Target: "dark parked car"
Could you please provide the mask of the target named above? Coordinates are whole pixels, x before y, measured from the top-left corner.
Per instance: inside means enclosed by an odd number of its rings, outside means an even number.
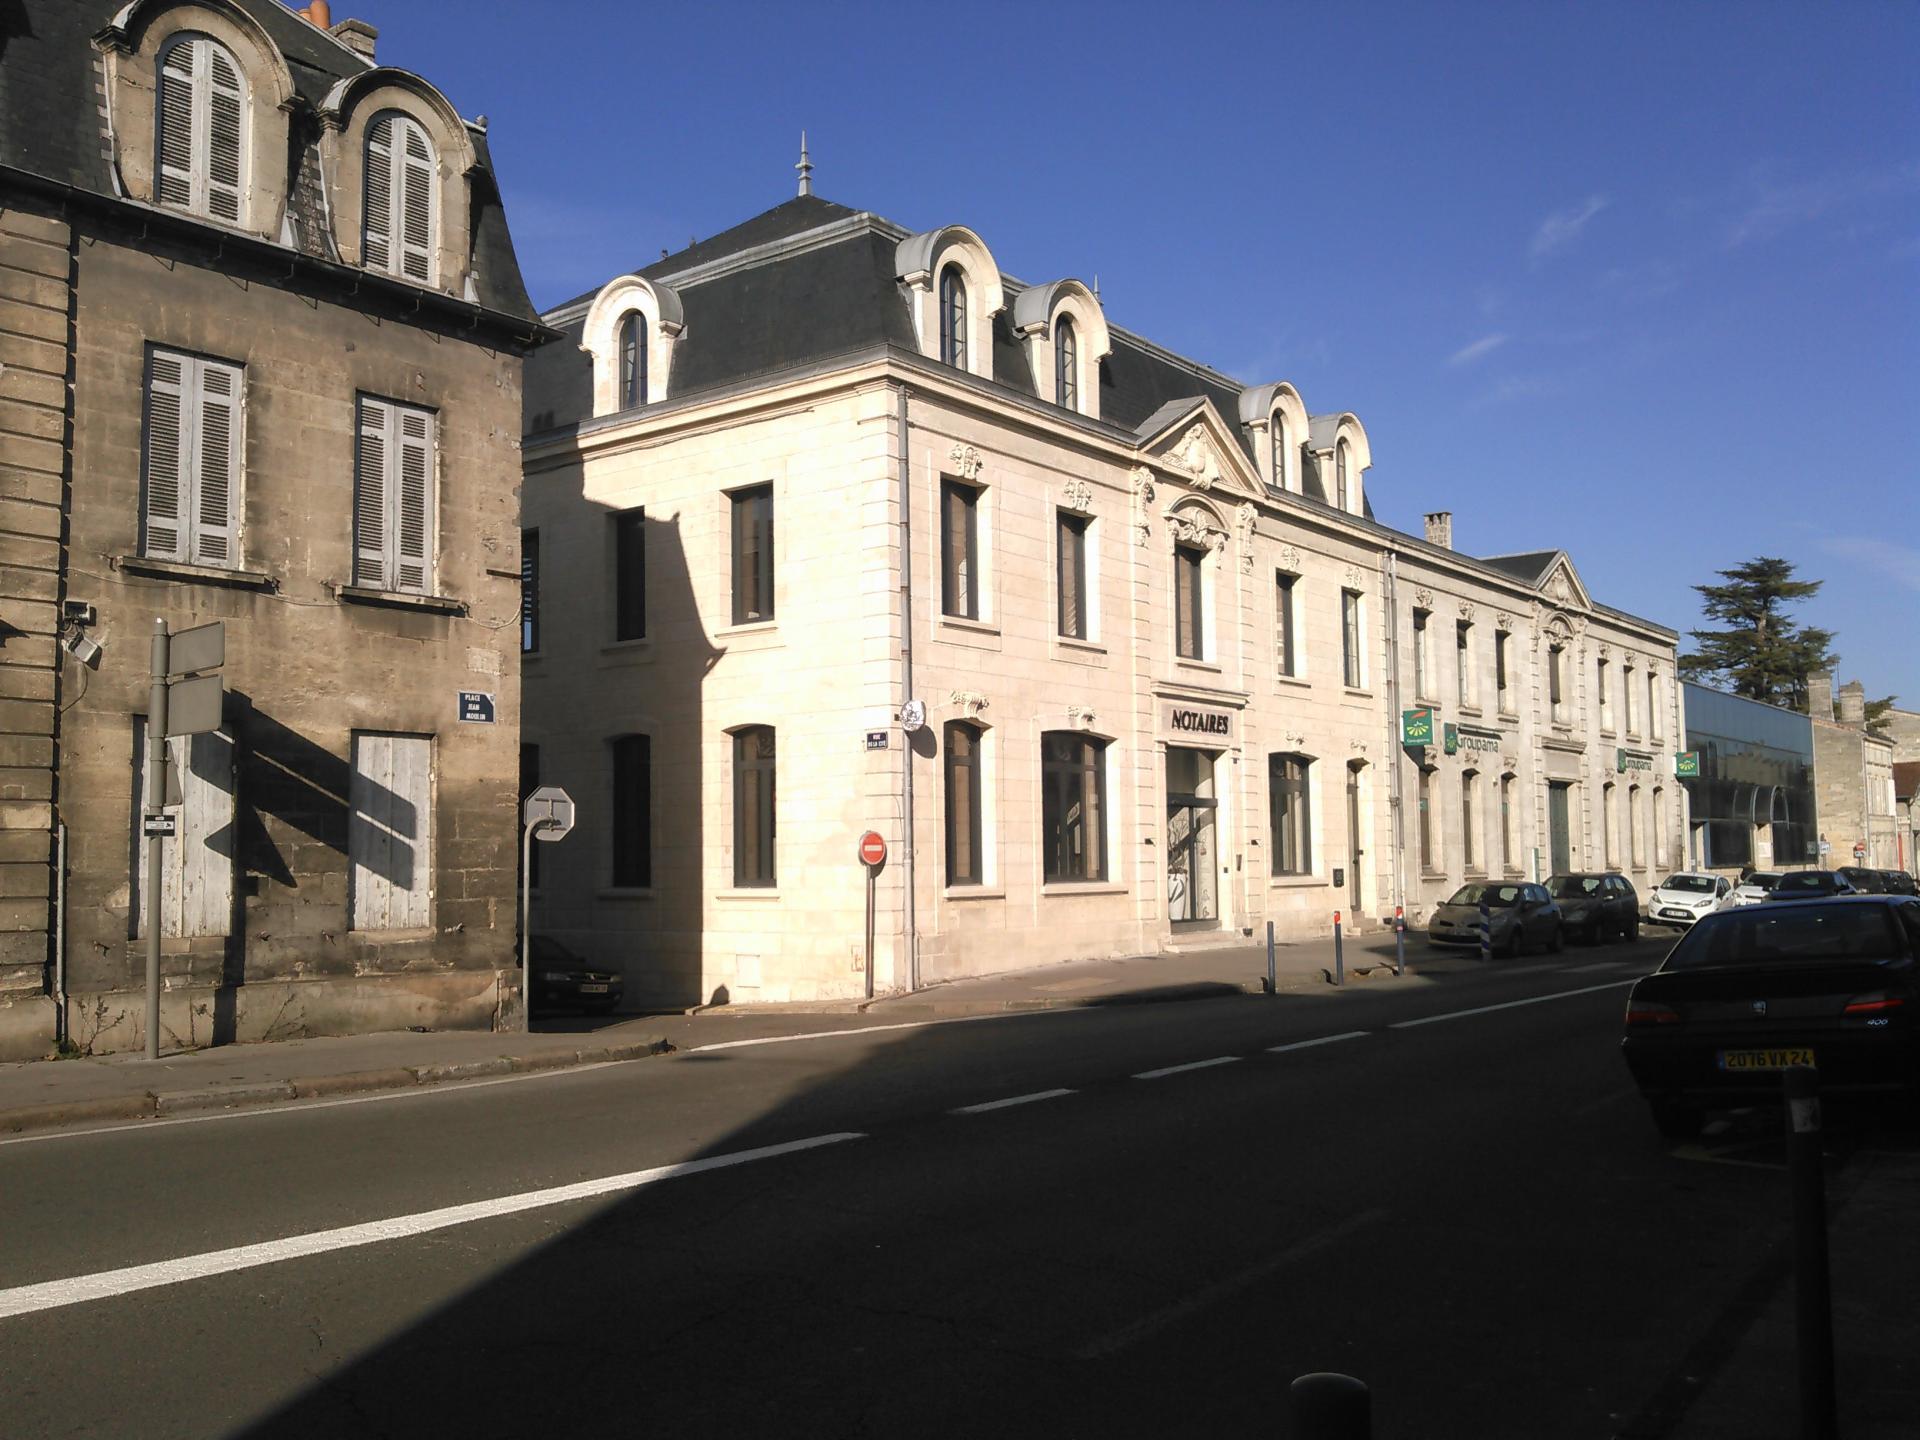
[[[606,1013],[616,1009],[622,997],[624,983],[622,973],[589,962],[555,939],[535,933],[532,939],[533,970],[532,983],[533,1007],[536,1013],[572,1009],[595,1013]]]
[[[1779,1098],[1785,1067],[1813,1066],[1823,1095],[1882,1090],[1920,1091],[1920,992],[1916,992],[1916,965],[1920,963],[1920,899],[1875,896],[1772,903],[1723,911],[1703,919],[1680,940],[1655,972],[1634,984],[1626,1010],[1623,1055],[1663,1134],[1680,1136],[1697,1133],[1707,1107]]]
[[[1885,893],[1896,895],[1913,896],[1920,895],[1920,885],[1912,874],[1898,870],[1884,870],[1879,872],[1885,881]]]
[[[1437,907],[1427,926],[1429,939],[1434,944],[1479,947],[1479,909],[1484,903],[1488,913],[1489,945],[1493,952],[1508,956],[1523,955],[1529,946],[1537,945],[1556,952],[1562,947],[1560,908],[1541,885],[1511,881],[1507,883],[1473,883],[1462,886],[1448,901]]]
[[[1829,897],[1857,893],[1851,883],[1838,871],[1803,870],[1784,873],[1766,898],[1770,901],[1779,901]]]
[[[1861,867],[1840,867],[1834,872],[1852,886],[1855,892],[1863,894],[1880,894],[1889,893],[1884,875],[1878,870]]]
[[[1637,941],[1640,921],[1638,897],[1629,880],[1616,872],[1574,872],[1552,875],[1544,887],[1560,906],[1563,927],[1567,938],[1594,943],[1610,934]]]

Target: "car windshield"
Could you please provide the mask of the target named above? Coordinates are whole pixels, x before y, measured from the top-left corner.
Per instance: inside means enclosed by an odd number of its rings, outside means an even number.
[[[1778,885],[1782,878],[1781,874],[1774,872],[1754,872],[1741,882],[1743,887],[1753,888],[1770,889]]]
[[[1555,876],[1548,881],[1548,889],[1555,898],[1576,898],[1598,894],[1601,887],[1600,878],[1591,876]]]
[[[1685,893],[1713,893],[1716,884],[1712,877],[1693,874],[1676,874],[1669,877],[1661,883],[1659,888],[1665,891]]]
[[[1455,905],[1476,906],[1483,904],[1494,908],[1511,907],[1518,903],[1521,897],[1521,888],[1515,885],[1468,884],[1459,888],[1447,903]]]
[[[1885,906],[1844,901],[1795,907],[1747,907],[1719,912],[1700,921],[1669,955],[1663,970],[1892,958],[1902,953],[1889,910]]]

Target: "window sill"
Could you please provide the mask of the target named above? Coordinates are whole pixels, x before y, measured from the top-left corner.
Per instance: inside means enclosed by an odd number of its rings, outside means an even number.
[[[395,929],[365,930],[350,930],[349,934],[356,940],[371,944],[406,943],[435,939],[439,932],[432,926]]]
[[[1083,659],[1092,662],[1104,662],[1108,652],[1106,647],[1096,641],[1056,634],[1052,639],[1056,651],[1068,652],[1068,658]]]
[[[1128,893],[1129,887],[1123,883],[1111,881],[1059,881],[1044,883],[1041,890],[1042,897],[1060,897],[1090,895],[1115,895]]]
[[[1343,686],[1346,696],[1371,700],[1373,696],[1371,690],[1363,687]]]
[[[738,622],[717,628],[713,633],[715,638],[776,632],[778,627],[778,619],[769,619]]]
[[[1481,707],[1476,704],[1461,702],[1457,707],[1458,713],[1464,716],[1470,716],[1476,719],[1483,718],[1484,713]]]
[[[264,572],[206,565],[133,555],[122,555],[114,558],[114,566],[118,570],[178,581],[206,583],[271,592],[279,589],[278,579]]]
[[[620,887],[616,886],[603,888],[596,892],[595,899],[601,901],[653,901],[656,897],[656,891],[651,887]]]
[[[720,901],[757,902],[777,902],[781,897],[779,888],[770,886],[768,887],[736,887],[724,889],[715,892],[713,898]]]
[[[1419,873],[1422,881],[1447,881],[1449,876],[1447,871],[1429,868],[1423,866]]]
[[[1004,900],[1006,893],[1003,887],[983,885],[956,885],[943,888],[943,898],[954,901],[983,900]]]
[[[1302,689],[1312,689],[1312,683],[1309,679],[1303,676],[1292,674],[1277,674],[1274,678],[1278,685]]]
[[[1268,889],[1299,889],[1324,887],[1328,883],[1327,877],[1317,874],[1283,874],[1270,876],[1268,882]]]
[[[648,636],[633,639],[614,641],[601,645],[599,652],[602,663],[621,662],[634,663],[649,662],[654,659],[653,642]]]
[[[1617,733],[1611,725],[1603,721],[1599,728],[1599,734],[1601,738],[1611,740],[1617,738]]]
[[[1518,709],[1502,703],[1497,712],[1498,718],[1506,720],[1518,720]]]
[[[725,650],[748,652],[784,648],[784,639],[776,621],[757,621],[744,624],[723,627],[713,632],[712,639]]]
[[[995,624],[942,614],[938,618],[934,639],[940,642],[999,651],[1001,644],[1001,629]]]
[[[1223,674],[1223,667],[1218,663],[1194,657],[1176,656],[1176,669],[1197,671],[1213,675]]]
[[[523,666],[531,664],[538,665],[545,660],[545,652],[537,650],[521,650],[520,655],[520,661]]]
[[[466,615],[467,603],[450,597],[384,590],[344,584],[336,584],[331,587],[337,599],[344,603],[364,604],[378,607],[406,609],[455,616]]]

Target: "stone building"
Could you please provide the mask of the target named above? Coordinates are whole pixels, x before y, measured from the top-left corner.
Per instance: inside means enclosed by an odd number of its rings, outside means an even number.
[[[1900,867],[1895,819],[1894,746],[1892,739],[1865,729],[1866,696],[1863,684],[1857,680],[1840,687],[1836,701],[1831,673],[1808,676],[1808,705],[1812,721],[1821,836],[1826,849],[1824,863],[1832,866],[1859,865],[1882,869]]]
[[[523,356],[545,335],[525,295],[490,165],[484,121],[466,121],[428,80],[376,63],[374,28],[260,0],[20,0],[0,58],[0,430],[0,824],[0,1058],[46,1053],[57,1034],[94,1051],[143,1046],[143,873],[134,836],[152,629],[225,622],[223,728],[170,742],[180,797],[163,876],[164,1045],[425,1025],[487,1026],[513,981],[519,434]],[[494,723],[458,723],[458,692],[491,694]]]
[[[535,875],[534,923],[625,971],[632,1004],[847,996],[1051,961],[1242,941],[1272,919],[1284,940],[1328,934],[1334,917],[1377,926],[1403,904],[1417,918],[1464,879],[1616,864],[1643,882],[1679,856],[1686,819],[1671,760],[1681,732],[1671,631],[1596,603],[1561,550],[1478,559],[1454,548],[1447,514],[1410,536],[1374,518],[1369,434],[1353,413],[1315,409],[1285,380],[1249,386],[1110,323],[1096,291],[1074,278],[1029,285],[1002,273],[982,237],[961,224],[917,232],[807,194],[547,313],[563,337],[529,364],[524,554],[528,557],[523,784],[564,784],[579,802],[578,826]],[[891,849],[875,880],[871,968],[860,835],[871,828]],[[1403,711],[1428,707],[1432,744],[1403,745]]]

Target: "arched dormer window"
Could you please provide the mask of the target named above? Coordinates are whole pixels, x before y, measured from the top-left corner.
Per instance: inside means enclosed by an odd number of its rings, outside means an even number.
[[[159,100],[156,116],[156,197],[159,203],[237,225],[244,224],[247,89],[241,68],[230,51],[207,35],[189,32],[167,41],[159,57]]]
[[[1055,391],[1057,404],[1068,409],[1078,410],[1078,345],[1076,331],[1071,317],[1063,315],[1054,324]]]
[[[1309,416],[1294,385],[1284,381],[1273,381],[1241,391],[1238,418],[1248,437],[1254,460],[1264,483],[1274,492],[1299,493],[1303,490],[1302,443],[1308,436]]]
[[[417,121],[395,110],[379,114],[368,128],[365,161],[365,200],[363,214],[363,253],[367,267],[425,284],[434,284],[437,245],[436,156],[425,131]]]
[[[1344,438],[1338,441],[1336,448],[1336,507],[1343,511],[1351,510],[1350,493],[1350,446]]]
[[[965,279],[959,267],[951,265],[942,270],[939,287],[940,360],[961,369],[967,369],[967,293]]]
[[[646,403],[648,362],[648,328],[646,317],[637,310],[628,314],[621,324],[619,346],[619,409],[638,408]]]

